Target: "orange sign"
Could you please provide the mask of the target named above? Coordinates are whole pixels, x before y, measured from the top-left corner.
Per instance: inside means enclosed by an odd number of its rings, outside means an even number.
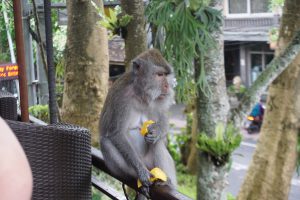
[[[3,80],[8,80],[17,79],[18,77],[19,72],[18,69],[18,65],[14,63],[8,63],[6,64],[0,64],[0,81]]]

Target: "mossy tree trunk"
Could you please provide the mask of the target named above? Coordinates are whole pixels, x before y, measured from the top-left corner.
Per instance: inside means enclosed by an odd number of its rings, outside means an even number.
[[[226,89],[223,52],[224,48],[223,43],[222,29],[218,32],[212,33],[217,42],[215,49],[211,49],[205,56],[205,66],[206,76],[211,92],[204,94],[201,89],[198,89],[199,94],[196,105],[198,122],[198,127],[201,133],[202,131],[209,136],[215,136],[215,128],[218,122],[226,123],[229,110],[229,104]],[[197,199],[206,200],[215,200],[226,199],[226,195],[224,190],[226,185],[226,178],[228,170],[226,166],[216,166],[209,158],[206,153],[199,153],[197,188]],[[214,0],[211,4],[216,9],[221,10],[223,6],[223,0]],[[196,63],[196,73],[199,77],[199,64]]]
[[[88,128],[92,134],[92,143],[95,147],[99,141],[99,135],[98,126],[100,113],[108,90],[108,68],[109,64],[108,57],[108,42],[106,29],[99,26],[98,22],[99,18],[97,13],[90,1],[84,0],[67,0],[68,18],[67,40],[66,51],[66,63],[64,89],[62,108],[62,121],[65,122],[79,125]],[[100,8],[103,8],[103,4],[101,0],[96,2]]]
[[[280,56],[274,58],[273,60],[261,74],[246,92],[243,96],[238,107],[232,110],[232,112],[228,113],[230,121],[232,120],[237,127],[241,126],[241,122],[250,111],[254,104],[258,102],[260,95],[265,91],[266,87],[272,83],[288,66],[297,56],[300,49],[300,30],[296,31],[295,36],[285,49],[281,53],[280,51]],[[188,160],[188,170],[192,170],[191,166],[193,165],[195,156],[193,156],[193,152],[196,152],[191,147],[191,153]],[[193,137],[196,138],[198,137]]]
[[[237,199],[242,200],[255,200],[259,199],[264,200],[277,200],[288,199],[291,181],[295,168],[296,158],[297,134],[299,133],[300,113],[300,108],[299,104],[300,96],[300,53],[282,74],[270,85],[268,94],[267,107],[265,114],[264,121],[261,131],[259,141],[245,180],[240,191]],[[295,33],[300,27],[300,19],[298,15],[300,7],[300,0],[286,0],[285,3],[280,30],[280,35],[278,44],[279,48],[276,52],[277,56],[285,49]]]
[[[198,155],[196,146],[199,129],[198,128],[198,123],[196,110],[195,108],[192,112],[193,114],[192,123],[191,136],[190,151],[189,156],[188,154],[187,164],[187,168],[189,172],[189,173],[194,174],[198,173],[197,172],[197,157]]]
[[[124,34],[125,40],[125,63],[127,71],[129,69],[131,60],[141,53],[147,49],[147,42],[145,26],[146,26],[144,12],[144,4],[143,0],[121,0],[121,4],[123,9],[125,13],[132,16],[133,17],[129,24],[127,26],[127,31],[125,35]]]

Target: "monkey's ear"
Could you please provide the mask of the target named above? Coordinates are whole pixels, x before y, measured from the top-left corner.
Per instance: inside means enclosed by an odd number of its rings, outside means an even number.
[[[138,58],[132,61],[132,69],[134,73],[134,74],[138,74],[143,70],[144,64],[145,64],[143,59],[139,58]]]

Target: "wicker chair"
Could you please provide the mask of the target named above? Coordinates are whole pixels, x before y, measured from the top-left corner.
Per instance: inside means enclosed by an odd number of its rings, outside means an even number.
[[[70,199],[87,200],[91,199],[91,156],[90,135],[87,129],[76,126],[59,124],[46,126],[7,120],[7,122],[16,135],[22,146],[28,158],[32,170],[34,183],[32,199],[41,200],[51,199],[56,200],[68,200]]]
[[[0,116],[5,119],[12,120],[17,120],[18,117],[17,112],[17,98],[13,96],[14,95],[10,93],[5,91],[0,90]]]

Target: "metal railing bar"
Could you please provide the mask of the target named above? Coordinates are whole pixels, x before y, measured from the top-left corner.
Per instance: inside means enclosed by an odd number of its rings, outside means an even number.
[[[112,188],[106,184],[98,180],[97,179],[95,176],[92,176],[92,185],[97,189],[106,195],[110,198],[114,200],[126,200],[126,197],[123,195],[122,195],[117,191]]]

